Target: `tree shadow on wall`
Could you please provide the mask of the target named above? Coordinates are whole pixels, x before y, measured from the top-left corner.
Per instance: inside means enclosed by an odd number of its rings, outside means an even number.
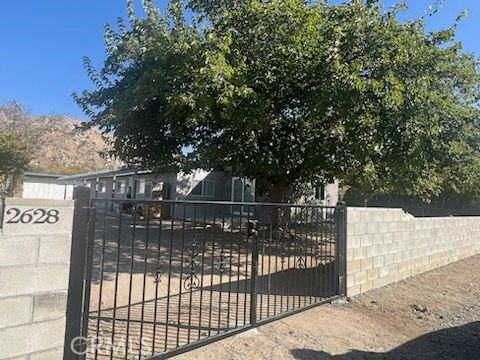
[[[295,360],[325,360],[329,359],[348,360],[410,360],[414,359],[429,360],[475,360],[480,359],[480,322],[473,322],[466,325],[433,332],[417,338],[398,347],[386,353],[381,353],[365,352],[357,350],[352,350],[348,353],[340,355],[334,356],[324,352],[307,349],[292,349],[290,351]]]

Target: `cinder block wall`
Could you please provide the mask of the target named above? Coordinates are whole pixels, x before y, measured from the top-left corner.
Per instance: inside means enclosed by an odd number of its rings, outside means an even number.
[[[355,208],[349,207],[348,212],[347,237],[347,296],[354,296],[372,289],[381,287],[480,253],[480,217],[417,218],[405,213],[401,209]]]
[[[65,332],[65,317],[69,272],[73,202],[61,202],[64,218],[58,226],[53,225],[49,230],[50,234],[38,234],[28,235],[28,226],[35,232],[35,225],[26,225],[20,229],[21,235],[15,235],[15,228],[8,231],[8,235],[0,234],[0,359],[37,360],[43,359],[47,360],[61,359],[63,355],[63,347]],[[41,207],[42,201],[35,200],[37,206]],[[47,206],[51,208],[55,204],[50,201]]]

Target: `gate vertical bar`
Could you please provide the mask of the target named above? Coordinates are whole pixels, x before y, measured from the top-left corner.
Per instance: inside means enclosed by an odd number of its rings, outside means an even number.
[[[90,197],[90,189],[85,187],[79,187],[74,189],[74,201],[75,199],[71,251],[70,272],[67,302],[64,353],[63,360],[71,360],[75,358],[71,344],[81,334],[82,304],[85,265],[86,257],[88,233],[88,226],[89,217],[88,217]]]
[[[252,326],[256,325],[257,321],[257,285],[256,287],[258,272],[258,260],[259,256],[258,251],[258,225],[252,222],[252,226],[250,230],[250,223],[248,223],[247,236],[252,236],[252,251],[251,274],[251,278],[250,301],[250,325]],[[251,211],[247,208],[248,213]]]
[[[92,280],[93,262],[94,245],[95,233],[95,224],[96,212],[94,208],[90,208],[88,216],[88,232],[85,266],[84,279],[83,300],[82,321],[81,336],[86,339],[88,336],[88,326],[90,306],[91,284]]]
[[[4,202],[5,204],[5,199],[4,197],[0,197],[0,230],[3,226],[4,210],[5,209]]]
[[[347,274],[346,263],[347,241],[347,208],[345,202],[339,202],[336,207],[335,213],[336,231],[336,274],[338,279],[337,282],[337,294],[341,296],[346,296],[346,278]]]

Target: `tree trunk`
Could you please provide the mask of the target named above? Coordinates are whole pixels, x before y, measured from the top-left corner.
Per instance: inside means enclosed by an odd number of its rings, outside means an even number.
[[[285,185],[276,185],[270,187],[267,192],[268,196],[268,202],[273,203],[282,203],[288,193],[289,187]],[[271,222],[272,230],[274,234],[278,234],[280,224],[282,223],[280,218],[282,213],[279,207],[272,205],[270,214],[271,216]]]
[[[285,200],[287,193],[288,195],[289,187],[286,185],[274,185],[269,188],[267,192],[268,196],[268,201],[272,203],[281,203]]]

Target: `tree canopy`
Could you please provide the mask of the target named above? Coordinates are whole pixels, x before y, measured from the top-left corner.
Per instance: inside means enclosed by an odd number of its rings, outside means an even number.
[[[320,183],[333,178],[366,192],[396,192],[426,198],[438,194],[446,187],[462,190],[467,183],[476,188],[479,174],[479,119],[480,79],[477,59],[464,51],[455,38],[456,24],[446,30],[427,33],[424,18],[401,22],[396,17],[402,6],[383,11],[379,0],[356,0],[333,6],[324,1],[286,0],[171,0],[165,15],[156,9],[152,1],[143,0],[146,17],[137,17],[130,1],[128,23],[120,18],[115,30],[107,24],[105,34],[107,57],[101,70],[96,71],[85,57],[85,65],[96,88],[74,96],[78,103],[91,118],[91,123],[114,135],[115,154],[128,163],[154,167],[177,167],[185,170],[197,166],[230,171],[233,175],[254,178],[269,194],[272,201],[281,201],[293,186],[304,183]],[[193,12],[193,22],[185,21],[185,8]]]

